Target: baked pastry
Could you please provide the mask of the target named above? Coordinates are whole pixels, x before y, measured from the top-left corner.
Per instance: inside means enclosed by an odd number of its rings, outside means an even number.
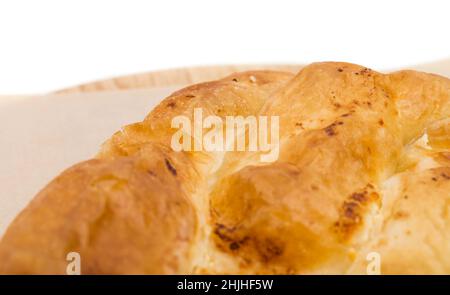
[[[450,80],[434,75],[411,71],[382,74],[361,66],[345,63],[328,62],[309,65],[295,75],[281,72],[261,71],[238,73],[217,81],[199,84],[180,90],[164,100],[141,122],[124,127],[107,141],[94,159],[76,165],[65,171],[44,188],[11,224],[0,242],[0,273],[45,274],[66,272],[66,254],[73,251],[80,253],[82,274],[225,274],[246,274],[367,273],[368,257],[375,252],[380,258],[381,273],[450,273],[450,128]],[[173,116],[183,115],[193,119],[194,108],[202,108],[204,115],[227,116],[279,116],[279,158],[273,163],[260,162],[259,151],[174,151],[171,146]]]

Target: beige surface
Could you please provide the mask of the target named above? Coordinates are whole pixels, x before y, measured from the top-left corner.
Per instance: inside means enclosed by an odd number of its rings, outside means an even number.
[[[0,235],[15,216],[30,201],[32,197],[52,179],[64,169],[80,161],[90,158],[96,154],[101,144],[122,126],[142,119],[161,99],[177,89],[177,87],[142,89],[113,92],[104,91],[87,95],[78,93],[38,96],[10,97],[0,97],[0,137],[2,138],[0,146],[0,205]]]

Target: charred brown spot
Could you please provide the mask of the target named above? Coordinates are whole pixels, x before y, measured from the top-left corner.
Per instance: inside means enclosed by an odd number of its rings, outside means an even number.
[[[358,204],[354,202],[344,202],[344,206],[343,204],[344,210],[343,210],[345,217],[357,221],[357,218],[359,221],[359,215],[358,217],[357,210]]]
[[[368,76],[372,76],[371,75],[372,70],[368,68],[366,68],[362,69],[359,73],[359,74],[364,75],[364,74],[368,74]]]
[[[357,192],[352,193],[347,200],[343,202],[339,215],[339,219],[334,223],[334,228],[340,239],[345,239],[353,232],[354,232],[363,221],[362,215],[366,212],[367,206],[371,201],[375,201],[380,198],[377,193],[367,191],[373,189],[373,185],[369,184],[362,190]]]
[[[336,121],[338,122],[335,122],[328,126],[324,129],[325,133],[329,136],[333,136],[337,134],[336,130],[335,129],[335,128],[337,125],[341,125],[345,124],[341,121]]]
[[[384,122],[381,118],[378,122],[380,126],[383,126],[384,124]]]
[[[216,229],[215,227],[214,234],[215,234],[222,240],[227,242],[232,241],[232,238],[230,237],[229,236],[230,233],[234,231],[234,229],[233,228],[229,228],[222,224],[216,224]]]
[[[348,236],[356,227],[361,221],[360,210],[360,206],[355,202],[349,202],[345,201],[342,206],[340,216],[338,221],[336,221],[334,225],[336,229],[337,233],[344,237]]]
[[[346,114],[341,115],[341,117],[347,117],[351,115],[350,113],[346,113]]]
[[[234,82],[238,82],[238,79],[234,78],[231,80]]]
[[[328,136],[332,136],[336,135],[336,133],[334,129],[334,125],[331,125],[325,128],[325,132]]]
[[[343,69],[342,68],[338,68],[337,71],[339,72],[343,72]]]
[[[438,179],[436,177],[432,177],[431,179],[436,182]]]
[[[264,263],[266,263],[272,260],[277,257],[282,255],[284,251],[282,246],[278,243],[277,242],[270,239],[265,239],[257,242],[256,247],[261,259]]]
[[[230,250],[234,251],[240,248],[240,247],[239,243],[235,242],[231,242],[229,246]]]
[[[410,215],[407,212],[403,211],[398,211],[394,214],[394,218],[397,219],[403,219],[408,217]]]
[[[228,249],[232,251],[236,251],[240,249],[242,245],[243,245],[250,239],[247,236],[241,239],[238,239],[232,236],[235,231],[235,227],[231,228],[226,226],[222,224],[217,223],[214,230],[214,234],[219,238],[221,242],[225,243],[225,245],[228,245]],[[216,244],[223,250],[227,250],[226,249],[222,243],[218,243],[220,244]]]
[[[441,172],[441,175],[444,179],[449,180],[450,180],[450,176],[443,172],[442,174]]]
[[[362,203],[366,201],[367,201],[367,195],[364,193],[354,193],[351,195],[351,199],[352,199],[358,202]]]
[[[196,95],[189,94],[184,96],[187,98],[194,98],[195,96]]]
[[[176,105],[177,104],[173,101],[170,102],[166,105],[171,108],[174,108]]]
[[[168,159],[165,159],[165,163],[167,168],[172,175],[177,176],[177,171],[172,165]]]

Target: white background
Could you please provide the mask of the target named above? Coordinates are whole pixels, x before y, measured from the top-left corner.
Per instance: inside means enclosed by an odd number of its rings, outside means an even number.
[[[39,1],[1,0],[0,5],[0,94],[22,94],[41,93],[97,79],[152,70],[194,65],[250,63],[303,63],[326,60],[337,60],[358,63],[377,69],[407,66],[450,57],[450,8],[447,1],[295,1],[248,1],[242,0],[210,1],[111,1],[83,1],[43,0]]]

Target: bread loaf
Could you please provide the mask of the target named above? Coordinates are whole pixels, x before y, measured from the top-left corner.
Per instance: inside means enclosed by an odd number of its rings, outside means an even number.
[[[327,62],[311,64],[295,75],[283,72],[261,71],[238,73],[220,80],[187,87],[166,98],[141,122],[125,126],[104,144],[95,158],[69,168],[47,185],[13,221],[0,242],[0,274],[62,274],[66,272],[66,254],[73,251],[81,255],[81,274],[367,274],[369,254],[379,255],[381,274],[450,274],[450,139],[450,80],[435,75],[411,71],[382,74],[361,66],[345,63]],[[201,109],[204,116],[211,115],[224,119],[228,116],[263,116],[279,118],[279,156],[275,162],[261,162],[261,151],[175,151],[170,144],[173,137],[172,118],[182,115],[194,120],[194,109]],[[192,133],[192,142],[198,141],[197,134]]]

